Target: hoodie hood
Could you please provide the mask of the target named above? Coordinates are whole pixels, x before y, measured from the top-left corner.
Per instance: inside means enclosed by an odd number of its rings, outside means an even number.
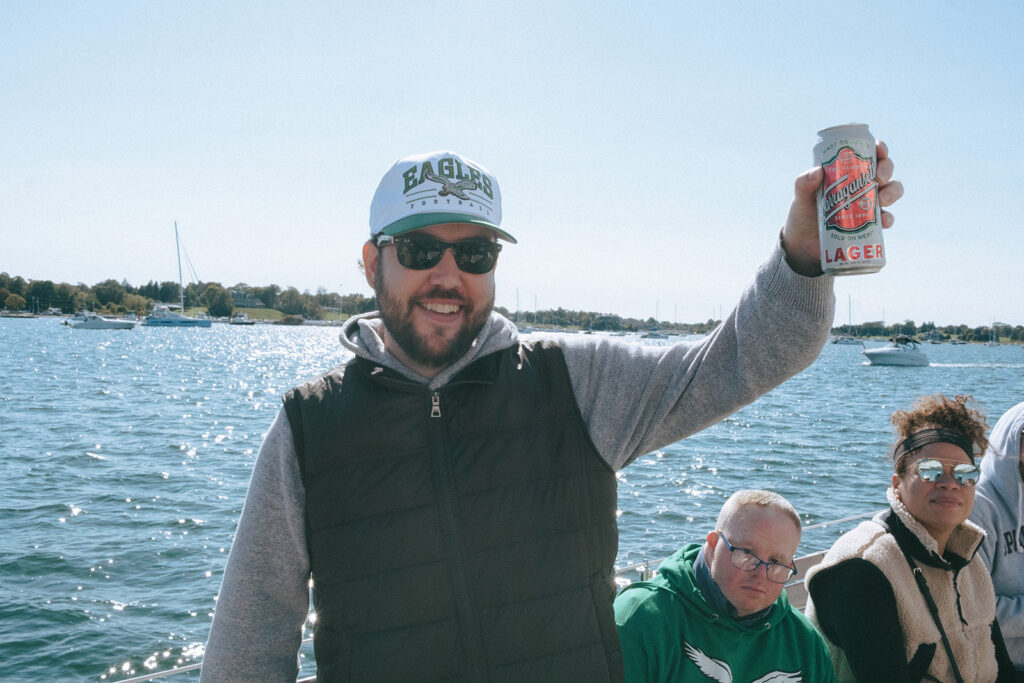
[[[509,347],[518,342],[518,331],[513,323],[494,311],[465,355],[431,379],[423,377],[406,366],[386,349],[382,334],[383,321],[377,311],[351,317],[343,324],[339,337],[343,347],[358,356],[394,370],[410,380],[423,384],[433,390],[445,385],[457,372],[478,358]]]
[[[1024,515],[1024,485],[1020,472],[1020,454],[1022,430],[1024,430],[1024,402],[1020,402],[1004,413],[993,428],[989,440],[989,448],[982,459],[981,466],[981,476],[977,492],[1004,509],[1015,511],[1018,520],[1017,527],[1021,528]]]
[[[694,543],[685,546],[664,561],[658,568],[658,576],[650,581],[630,585],[654,587],[671,592],[679,599],[689,604],[692,610],[708,621],[730,626],[738,630],[762,630],[774,626],[786,616],[788,603],[784,590],[774,604],[775,609],[770,610],[761,624],[743,627],[736,619],[715,609],[709,600],[705,599],[700,590],[694,571],[694,563],[704,544]]]
[[[997,599],[997,617],[1011,658],[1018,669],[1024,669],[1024,610],[1020,597],[1024,592],[1024,485],[1020,471],[1021,434],[1024,429],[1024,401],[1011,408],[998,420],[989,437],[989,447],[981,461],[981,474],[971,518],[986,530],[986,536],[982,549],[983,558],[991,573]]]

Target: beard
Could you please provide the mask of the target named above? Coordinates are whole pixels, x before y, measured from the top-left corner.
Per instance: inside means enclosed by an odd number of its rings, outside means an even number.
[[[439,370],[452,364],[465,355],[488,321],[494,302],[494,290],[479,311],[456,290],[433,288],[422,295],[404,300],[391,296],[386,286],[383,268],[377,268],[374,285],[380,316],[389,335],[411,361],[424,367]],[[428,330],[425,334],[418,331],[413,320],[413,313],[419,299],[441,298],[458,302],[465,321],[453,337],[448,337],[440,330]]]

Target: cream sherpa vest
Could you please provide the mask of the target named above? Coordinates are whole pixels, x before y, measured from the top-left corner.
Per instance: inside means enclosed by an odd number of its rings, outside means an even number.
[[[958,572],[915,561],[924,576],[937,606],[943,626],[965,683],[988,683],[997,679],[998,672],[991,627],[995,619],[995,596],[990,576],[981,559],[975,553],[985,533],[969,520],[954,529],[945,549],[970,561]],[[851,559],[860,558],[869,561],[881,570],[893,587],[908,662],[922,643],[934,643],[937,649],[927,672],[939,681],[955,681],[954,675],[938,629],[896,539],[878,522],[873,520],[862,523],[836,541],[821,563],[808,571],[807,582],[811,583],[818,572]],[[887,492],[889,503],[902,522],[932,554],[939,552],[936,542],[889,488]],[[840,683],[854,680],[843,651],[826,637]],[[813,602],[807,602],[806,614],[818,626]]]

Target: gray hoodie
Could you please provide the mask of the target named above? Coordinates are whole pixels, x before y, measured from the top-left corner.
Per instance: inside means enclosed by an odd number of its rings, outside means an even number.
[[[1024,427],[1024,401],[1007,411],[998,421],[991,432],[989,449],[982,459],[980,480],[977,487],[974,507],[970,518],[986,531],[986,537],[980,549],[984,562],[990,569],[997,598],[997,619],[1013,663],[1018,670],[1024,670],[1024,484],[1020,469],[1021,438]]]
[[[641,456],[716,423],[808,366],[817,357],[827,337],[834,313],[833,276],[803,277],[789,269],[780,245],[776,246],[732,312],[715,331],[703,339],[662,346],[632,344],[601,335],[567,335],[556,338],[566,358],[572,388],[592,441],[602,456],[616,471]],[[302,627],[308,613],[310,568],[305,539],[305,497],[288,421],[281,411],[271,426],[258,456],[225,573],[204,658],[201,681],[295,680]],[[375,312],[350,319],[342,328],[341,343],[353,353],[393,369],[434,389],[446,384],[459,369],[479,358],[518,342],[516,327],[503,317],[494,313],[465,356],[431,380],[417,375],[388,353],[378,331],[382,322]]]

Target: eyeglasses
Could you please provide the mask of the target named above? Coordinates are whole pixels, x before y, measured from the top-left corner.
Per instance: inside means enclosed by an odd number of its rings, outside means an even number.
[[[774,560],[763,561],[748,549],[735,547],[730,544],[722,532],[718,531],[719,536],[731,552],[730,559],[733,566],[744,571],[755,571],[761,564],[766,565],[766,575],[769,580],[775,583],[783,584],[798,573],[796,567],[787,565]]]
[[[936,459],[922,459],[916,465],[916,474],[922,480],[931,483],[935,483],[941,480],[950,467],[953,478],[960,486],[972,487],[978,483],[980,472],[978,467],[969,463],[949,464],[948,466]]]
[[[493,269],[502,246],[497,242],[481,239],[471,239],[454,242],[447,242],[425,235],[395,236],[379,235],[375,243],[378,249],[393,243],[395,247],[398,262],[404,267],[414,270],[425,270],[435,267],[442,259],[445,252],[450,249],[453,254],[456,264],[461,271],[471,274],[485,274]]]

